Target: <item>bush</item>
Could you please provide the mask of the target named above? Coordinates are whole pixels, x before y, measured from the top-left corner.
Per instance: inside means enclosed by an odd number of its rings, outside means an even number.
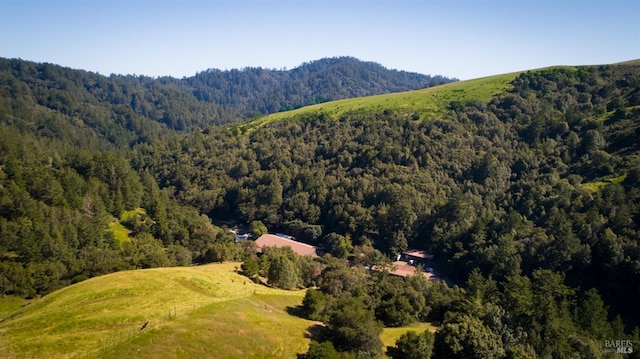
[[[434,341],[434,335],[428,330],[426,330],[420,334],[414,331],[410,331],[402,335],[396,342],[396,346],[393,348],[389,348],[388,354],[393,358],[402,359],[430,359],[432,353]]]
[[[321,290],[309,289],[306,293],[302,303],[302,315],[307,319],[320,321],[323,320],[323,316],[327,301],[325,294]]]

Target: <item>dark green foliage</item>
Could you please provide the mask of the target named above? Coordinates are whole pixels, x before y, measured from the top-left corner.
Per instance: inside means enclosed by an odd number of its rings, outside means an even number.
[[[614,337],[613,330],[608,320],[608,309],[596,290],[592,288],[585,293],[580,305],[578,307],[576,315],[579,324],[587,336],[590,336],[600,340],[605,340]]]
[[[379,357],[382,352],[382,343],[379,336],[382,332],[382,325],[375,318],[372,311],[368,309],[361,298],[344,298],[338,300],[333,306],[328,315],[327,327],[329,332],[329,338],[332,342],[338,351],[347,352],[353,352],[367,354],[371,357]]]
[[[390,348],[389,353],[393,358],[404,359],[430,359],[432,355],[434,340],[433,334],[428,330],[427,330],[420,334],[413,331],[409,331],[401,336],[396,342],[396,347]]]
[[[376,310],[376,316],[382,320],[385,325],[392,327],[397,327],[411,324],[416,321],[416,316],[413,308],[409,300],[400,293],[397,293],[390,298],[380,303]]]
[[[339,234],[335,233],[330,233],[322,239],[322,243],[325,251],[326,252],[331,254],[337,258],[345,258],[351,253],[352,247],[351,242],[349,238]]]
[[[325,308],[327,304],[327,300],[325,295],[322,291],[314,289],[309,289],[305,294],[305,296],[302,302],[302,315],[307,319],[320,321],[324,318],[324,314]]]
[[[134,268],[148,268],[168,266],[176,263],[172,263],[169,259],[165,250],[160,241],[147,234],[142,234],[124,244],[123,255],[130,260],[129,261]]]
[[[198,245],[196,234],[208,225],[208,220],[192,208],[182,206],[160,189],[154,178],[146,171],[140,176],[126,157],[115,152],[80,149],[67,149],[56,143],[46,144],[1,123],[0,134],[0,263],[6,268],[0,280],[2,293],[29,296],[44,294],[61,287],[93,276],[126,269],[192,264],[192,258],[200,255],[198,247],[206,248],[206,239]],[[137,210],[134,214],[120,222],[130,233],[128,239],[116,238],[111,226],[118,221],[123,211]],[[148,208],[147,212],[137,213],[139,207]]]
[[[262,235],[268,233],[268,230],[266,226],[261,221],[257,220],[250,222],[250,231],[254,238],[256,239]]]
[[[298,240],[307,243],[316,243],[318,239],[322,233],[322,227],[319,225],[312,225],[305,223],[298,219],[290,221],[283,222],[284,228],[286,233],[290,234]]]
[[[275,248],[277,247],[266,247],[262,249],[262,256],[260,257],[259,270],[260,274],[267,278],[267,283],[275,287],[285,289],[296,289],[302,287],[305,282],[302,277],[303,273],[303,265],[304,259],[298,255],[289,247]]]
[[[267,276],[268,283],[278,288],[287,289],[292,289],[297,288],[300,284],[300,275],[292,261],[286,257],[282,256],[278,256],[270,262],[269,270]]]
[[[23,126],[42,126],[39,136],[54,139],[72,139],[86,145],[98,139],[92,146],[101,145],[106,141],[121,146],[155,137],[165,127],[180,131],[236,121],[259,114],[265,114],[330,100],[417,89],[454,81],[442,76],[431,76],[386,69],[378,64],[363,62],[353,58],[339,58],[319,60],[289,71],[270,70],[258,68],[225,71],[207,70],[188,78],[178,79],[167,77],[155,79],[143,76],[105,76],[46,63],[42,64],[13,59],[0,59],[0,111],[10,110],[16,120],[22,121],[35,114],[37,123],[19,122]],[[34,106],[53,110],[45,114],[34,111]],[[84,125],[90,130],[91,138],[82,138]],[[64,123],[70,119],[75,120],[79,126],[70,127]]]
[[[336,298],[343,298],[360,295],[360,294],[364,293],[368,279],[366,271],[361,268],[350,268],[341,262],[337,261],[332,263],[326,268],[324,270],[319,280],[319,287],[324,293]]]
[[[232,241],[219,241],[209,245],[204,255],[205,262],[220,262],[233,261],[241,259],[242,255],[239,247]]]
[[[242,263],[241,267],[243,274],[252,279],[256,278],[259,272],[259,266],[257,261],[253,258],[248,258]]]
[[[479,319],[469,316],[459,316],[443,323],[442,327],[436,332],[434,344],[434,353],[436,358],[462,358],[495,359],[505,357],[505,352],[501,338],[497,335],[489,328],[484,325]]]
[[[340,352],[338,352],[330,341],[319,342],[313,341],[310,343],[309,350],[304,354],[299,354],[298,357],[300,359],[344,359]]]
[[[179,82],[181,86],[193,88],[193,95],[201,101],[227,105],[247,113],[260,113],[265,114],[294,109],[303,106],[345,98],[359,97],[377,94],[422,88],[455,81],[441,76],[431,76],[386,69],[377,63],[363,62],[351,57],[324,58],[323,59],[304,64],[292,70],[271,70],[260,68],[247,68],[240,70],[221,71],[213,69],[197,73],[194,77],[186,78]]]
[[[427,305],[425,294],[428,289],[428,285],[422,275],[403,279],[402,278],[381,273],[373,276],[370,281],[370,285],[368,291],[368,300],[376,315],[377,319],[384,323],[387,327],[398,327],[412,324],[420,320],[426,320],[430,309]]]

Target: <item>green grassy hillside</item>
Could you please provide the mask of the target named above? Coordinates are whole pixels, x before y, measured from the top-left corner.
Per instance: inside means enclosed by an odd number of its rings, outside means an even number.
[[[127,357],[150,358],[290,358],[307,350],[313,328],[320,324],[290,314],[290,310],[301,304],[305,291],[287,291],[269,288],[254,283],[234,272],[237,262],[190,267],[162,268],[120,272],[98,277],[64,288],[15,310],[18,305],[25,302],[9,298],[0,301],[9,304],[2,306],[16,311],[10,314],[3,313],[4,320],[0,321],[0,352],[3,358],[119,358]],[[400,335],[408,330],[434,330],[432,326],[424,324],[413,327],[387,329],[383,335],[384,346],[392,346]]]
[[[373,112],[380,112],[387,110],[406,112],[407,116],[424,119],[444,115],[452,102],[487,101],[495,94],[503,92],[511,87],[510,82],[520,73],[517,72],[451,83],[418,90],[357,98],[334,101],[305,107],[290,111],[281,112],[262,117],[240,124],[228,125],[232,132],[243,133],[271,122],[296,117],[302,115],[320,113],[332,118],[337,118],[346,113],[361,110],[365,110]]]
[[[292,357],[298,352],[306,351],[309,339],[305,337],[306,330],[315,323],[288,314],[286,308],[300,305],[304,292],[276,290],[255,284],[234,272],[235,263],[188,267],[166,268],[120,272],[94,278],[62,289],[35,301],[13,313],[0,323],[0,351],[4,357],[19,358],[119,357],[125,353],[148,357],[240,357],[241,352],[256,357]],[[148,320],[148,326],[143,330],[139,329]]]

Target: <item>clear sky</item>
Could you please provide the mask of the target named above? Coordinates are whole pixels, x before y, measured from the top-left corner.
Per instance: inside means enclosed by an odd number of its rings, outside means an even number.
[[[333,0],[209,0],[0,0],[0,57],[53,63],[108,75],[112,73],[183,77],[211,68],[226,69],[256,66],[267,68],[294,68],[302,63],[326,57],[349,56],[379,63],[388,68],[467,79],[508,72],[555,65],[575,65],[611,63],[640,58],[640,0],[371,0],[367,1]]]

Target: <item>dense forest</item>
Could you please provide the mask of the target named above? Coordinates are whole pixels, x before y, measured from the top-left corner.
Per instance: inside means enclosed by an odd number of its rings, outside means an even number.
[[[316,352],[349,351],[353,343],[340,334],[349,323],[370,323],[360,338],[363,352],[375,356],[380,325],[403,325],[421,319],[441,324],[434,337],[420,333],[404,337],[395,349],[399,356],[410,348],[425,346],[439,357],[453,356],[478,358],[603,356],[602,342],[606,339],[638,338],[639,312],[640,254],[640,66],[634,64],[548,69],[522,73],[512,82],[512,89],[483,102],[450,102],[446,116],[417,119],[395,110],[349,112],[336,118],[319,111],[268,124],[241,135],[224,126],[204,126],[228,121],[208,121],[219,116],[264,110],[218,99],[213,104],[201,94],[185,92],[185,82],[132,78],[127,80],[14,60],[3,60],[0,83],[0,289],[3,294],[35,296],[88,277],[116,270],[237,259],[245,259],[244,271],[269,277],[271,265],[288,269],[272,272],[274,286],[291,287],[317,286],[305,300],[302,312],[334,329],[328,342],[313,344],[308,357]],[[278,251],[257,259],[211,222],[211,218],[264,224],[272,231],[285,231],[306,242],[324,245],[332,255],[315,264]],[[416,278],[404,283],[383,274],[343,268],[345,262],[332,260],[363,252],[372,265],[411,247],[428,250],[435,255],[435,267],[459,286],[425,283]],[[165,96],[166,108],[144,97],[153,94],[152,87]],[[208,71],[191,79],[193,88],[208,75],[222,76],[224,72]],[[280,283],[279,272],[298,273]],[[169,125],[171,117],[189,125]],[[173,129],[203,128],[181,134]]]
[[[274,76],[283,79],[291,73],[298,73],[287,84],[318,94],[333,93],[330,98],[395,91],[451,81],[441,76],[433,77],[384,69],[379,65],[347,58],[321,60],[287,71],[253,69],[206,72],[220,75],[197,85],[195,79],[151,78],[140,76],[104,76],[89,72],[13,59],[0,59],[0,198],[0,286],[2,293],[35,296],[89,277],[122,269],[181,264],[217,260],[221,255],[240,256],[234,244],[224,232],[212,225],[207,213],[180,199],[173,186],[157,185],[171,180],[133,165],[132,159],[157,146],[168,148],[183,141],[178,131],[237,121],[248,111],[256,114],[256,109],[223,104],[242,97],[232,92],[216,95],[216,103],[197,98],[194,94],[207,88],[231,88],[255,100],[274,92],[272,88],[253,86]],[[279,101],[305,101],[305,94],[279,90]],[[330,79],[331,88],[309,80],[310,77]],[[205,190],[202,194],[207,199],[211,191]],[[200,197],[200,193],[189,193],[192,198]],[[334,79],[339,77],[342,83],[337,85]],[[177,156],[183,150],[175,148]]]
[[[94,73],[66,68],[48,63],[42,64],[13,59],[0,59],[0,85],[3,90],[0,99],[4,102],[2,112],[23,121],[35,117],[40,121],[54,121],[59,123],[50,130],[60,130],[49,135],[58,140],[69,128],[76,134],[80,125],[85,132],[95,133],[119,147],[157,137],[159,124],[169,129],[181,131],[234,122],[251,117],[332,100],[416,89],[456,81],[439,75],[432,76],[386,69],[382,65],[346,57],[317,60],[288,71],[251,68],[224,71],[212,69],[181,79],[169,77],[154,78],[131,75],[112,75],[107,77]],[[50,110],[50,114],[31,114],[35,106]],[[69,137],[65,142],[80,141]],[[69,121],[74,125],[66,129]]]
[[[183,79],[182,83],[192,90],[195,97],[202,101],[228,105],[241,110],[246,114],[254,113],[267,114],[334,100],[418,89],[450,82],[456,80],[437,75],[433,76],[387,69],[377,63],[361,61],[351,57],[336,57],[309,62],[291,70],[269,70],[261,68],[246,68],[242,70],[221,71],[213,69],[198,73],[193,77]]]

